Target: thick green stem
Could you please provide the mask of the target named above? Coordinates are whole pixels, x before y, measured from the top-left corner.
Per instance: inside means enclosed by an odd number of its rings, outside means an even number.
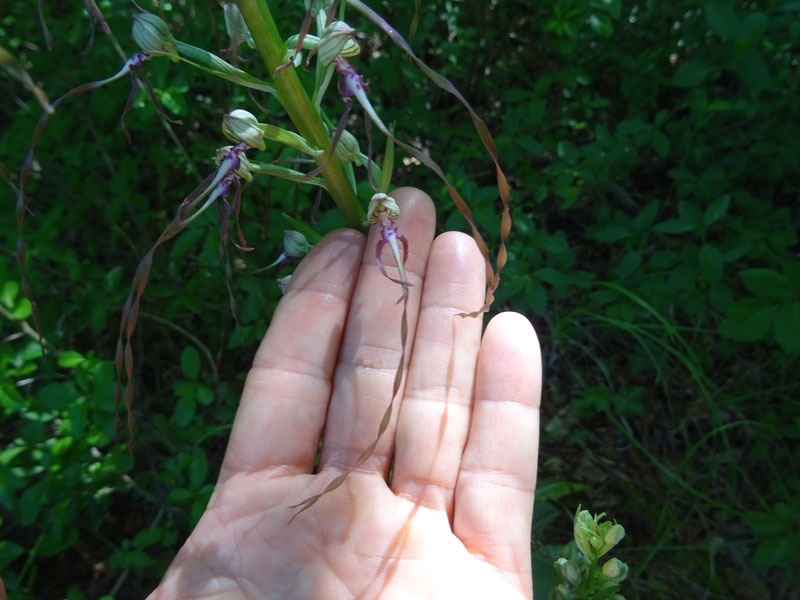
[[[329,153],[331,142],[319,115],[314,109],[306,92],[299,79],[295,70],[291,67],[276,74],[277,68],[283,64],[286,49],[265,0],[237,0],[238,5],[262,58],[272,77],[272,81],[278,92],[278,99],[301,135],[311,142],[326,151],[318,161],[321,163]],[[334,155],[322,173],[328,190],[350,226],[361,229],[364,213],[348,180],[342,162]]]

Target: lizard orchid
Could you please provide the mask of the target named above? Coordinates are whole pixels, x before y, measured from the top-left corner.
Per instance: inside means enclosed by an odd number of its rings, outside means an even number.
[[[403,289],[403,297],[407,297],[409,284],[405,273],[404,264],[408,255],[408,243],[406,238],[396,230],[395,221],[399,215],[399,207],[394,199],[381,191],[372,196],[368,210],[368,222],[372,225],[379,224],[381,233],[381,238],[376,247],[376,255],[377,265],[383,275],[392,281],[401,285]],[[388,275],[382,257],[382,250],[388,245],[393,256],[399,273],[399,280]],[[402,245],[402,256],[401,258],[400,245]]]

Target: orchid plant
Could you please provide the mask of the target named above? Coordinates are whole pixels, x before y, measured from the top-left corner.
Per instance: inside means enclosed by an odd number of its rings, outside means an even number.
[[[358,228],[380,227],[380,240],[374,249],[381,274],[398,284],[403,305],[400,327],[401,355],[391,396],[373,442],[362,452],[356,463],[330,483],[322,492],[295,505],[298,514],[343,483],[347,476],[370,456],[389,423],[402,376],[407,333],[406,310],[409,283],[403,266],[408,254],[408,242],[396,225],[400,209],[390,194],[395,145],[432,170],[442,180],[455,205],[464,216],[486,261],[487,287],[485,303],[463,317],[475,317],[489,309],[506,257],[504,243],[510,231],[509,190],[489,130],[455,86],[419,59],[405,39],[380,16],[360,0],[306,0],[306,10],[297,34],[282,38],[266,0],[240,0],[224,3],[224,15],[230,43],[227,53],[230,62],[206,50],[176,39],[165,21],[155,14],[143,11],[133,16],[132,38],[140,47],[113,76],[74,88],[51,103],[43,102],[44,110],[16,186],[19,237],[18,254],[24,292],[32,303],[37,327],[41,330],[33,294],[25,278],[23,230],[27,201],[24,184],[30,175],[35,151],[50,118],[63,100],[131,75],[132,87],[122,113],[122,131],[130,144],[134,140],[123,119],[132,108],[141,81],[163,119],[168,119],[145,76],[145,61],[163,58],[187,65],[247,88],[256,107],[256,93],[274,94],[288,116],[292,125],[265,123],[250,110],[239,108],[222,116],[222,133],[233,145],[221,144],[216,155],[217,168],[180,202],[174,216],[140,262],[123,307],[115,358],[118,381],[116,403],[125,403],[131,449],[134,442],[134,356],[131,341],[157,248],[182,232],[213,205],[217,208],[222,228],[219,257],[226,260],[229,241],[240,251],[250,250],[240,225],[240,208],[247,184],[258,176],[277,177],[326,190],[350,226]],[[355,10],[386,33],[435,84],[451,94],[465,107],[495,166],[499,197],[502,204],[500,247],[493,267],[487,246],[476,227],[469,208],[430,154],[404,141],[381,118],[370,100],[370,88],[355,66],[361,49],[355,39],[356,30],[345,21],[347,9]],[[318,239],[318,234],[294,217],[295,230],[285,233],[283,254],[269,267],[284,265],[307,252]],[[302,158],[297,164],[310,163],[314,167],[304,170],[262,160],[266,139],[295,150]],[[262,59],[268,76],[262,80],[238,67],[240,45],[254,47]],[[357,139],[346,128],[355,101],[359,105],[366,121],[367,153],[363,153]],[[355,167],[364,168],[373,194],[366,211],[358,199]],[[332,93],[334,76],[338,79],[338,93],[345,107],[332,119],[322,101]],[[372,158],[373,126],[387,139],[381,165]],[[297,71],[309,68],[315,60],[313,88],[310,95]],[[397,277],[389,275],[387,261],[396,269]],[[92,12],[93,18],[104,22],[99,9]],[[236,236],[230,236],[231,220],[236,222]],[[287,277],[280,278],[279,284],[285,285]]]

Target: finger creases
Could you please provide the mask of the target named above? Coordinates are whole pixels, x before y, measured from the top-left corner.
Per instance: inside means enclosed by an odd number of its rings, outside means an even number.
[[[365,238],[358,231],[342,229],[329,234],[318,243],[298,267],[286,293],[277,307],[269,328],[258,350],[246,381],[220,477],[220,481],[237,472],[250,472],[278,467],[310,472],[313,467],[318,441],[324,425],[330,393],[332,375],[348,309],[362,259]]]
[[[347,470],[358,461],[362,454],[376,439],[379,425],[391,400],[398,365],[402,355],[407,365],[413,342],[426,268],[435,228],[435,212],[432,200],[425,192],[411,188],[399,188],[391,193],[401,210],[395,224],[398,232],[406,238],[409,247],[404,269],[410,285],[407,309],[407,342],[404,354],[401,342],[403,319],[402,287],[385,276],[378,267],[376,253],[381,234],[379,226],[374,224],[370,232],[338,357],[321,458],[321,466]],[[394,427],[397,411],[395,406],[393,415],[372,454],[359,469],[387,474],[393,448]],[[388,276],[397,279],[399,272],[388,249],[384,247],[382,258]],[[401,380],[397,398],[401,397],[404,384]]]
[[[399,412],[392,486],[396,493],[424,506],[445,511],[451,516],[454,490],[470,423],[476,362],[480,345],[482,321],[481,317],[463,317],[459,315],[473,310],[483,302],[485,283],[484,260],[473,239],[465,234],[450,232],[437,237],[432,247],[422,297],[414,347],[403,402]]]
[[[530,579],[530,533],[539,442],[539,408],[541,392],[541,357],[537,336],[529,321],[521,315],[514,313],[502,313],[490,320],[481,343],[476,377],[473,415],[456,488],[453,527],[454,532],[471,552],[478,554],[511,576]]]

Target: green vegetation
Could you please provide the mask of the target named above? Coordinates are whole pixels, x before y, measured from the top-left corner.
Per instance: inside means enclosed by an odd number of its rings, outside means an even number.
[[[412,48],[459,87],[492,131],[512,190],[513,233],[495,307],[524,311],[538,327],[545,358],[542,446],[533,537],[536,596],[543,599],[557,585],[552,572],[579,504],[624,523],[626,536],[613,552],[631,568],[619,591],[627,598],[798,598],[800,541],[800,268],[798,229],[800,98],[799,76],[800,3],[794,0],[675,2],[592,0],[468,2],[422,2]],[[0,575],[13,598],[142,598],[152,588],[205,507],[220,463],[245,373],[280,293],[274,278],[288,271],[253,273],[280,255],[284,229],[298,229],[283,214],[309,222],[317,192],[286,179],[259,177],[243,193],[241,227],[253,251],[219,256],[220,222],[211,210],[157,251],[134,336],[137,446],[133,459],[115,440],[115,351],[120,314],[137,264],[169,222],[182,199],[213,169],[223,113],[239,107],[288,124],[275,98],[162,58],[142,66],[168,116],[183,123],[168,125],[142,89],[125,121],[134,141],[130,146],[118,126],[129,85],[127,78],[60,103],[38,145],[35,167],[26,185],[30,213],[25,216],[26,275],[37,300],[47,352],[43,357],[16,263],[14,192],[4,184],[0,236]],[[48,51],[34,2],[9,0],[0,19],[0,44],[17,63],[0,54],[0,163],[17,175],[41,112],[42,90],[51,101],[77,85],[111,76],[137,48],[129,36],[132,12],[128,2],[97,1],[115,38],[97,29],[91,49],[84,53],[93,28],[81,1],[42,3],[54,50]],[[352,14],[362,52],[358,65],[384,123],[394,123],[399,136],[429,150],[469,205],[491,249],[499,247],[500,212],[494,168],[461,106],[427,79],[374,25]],[[229,44],[218,1],[139,2],[166,20],[177,39],[220,55]],[[423,187],[437,200],[442,229],[467,228],[440,180],[397,147],[393,183]],[[373,4],[404,35],[413,27],[414,2]],[[312,225],[319,234],[346,222],[326,195]],[[290,10],[274,8],[278,30],[287,36],[301,27],[302,3]],[[240,67],[261,80],[270,79],[255,51],[242,44]],[[297,156],[270,140],[263,161]],[[366,146],[361,116],[349,130]],[[357,189],[364,208],[371,191],[364,183]],[[314,69],[300,75],[311,90]]]

